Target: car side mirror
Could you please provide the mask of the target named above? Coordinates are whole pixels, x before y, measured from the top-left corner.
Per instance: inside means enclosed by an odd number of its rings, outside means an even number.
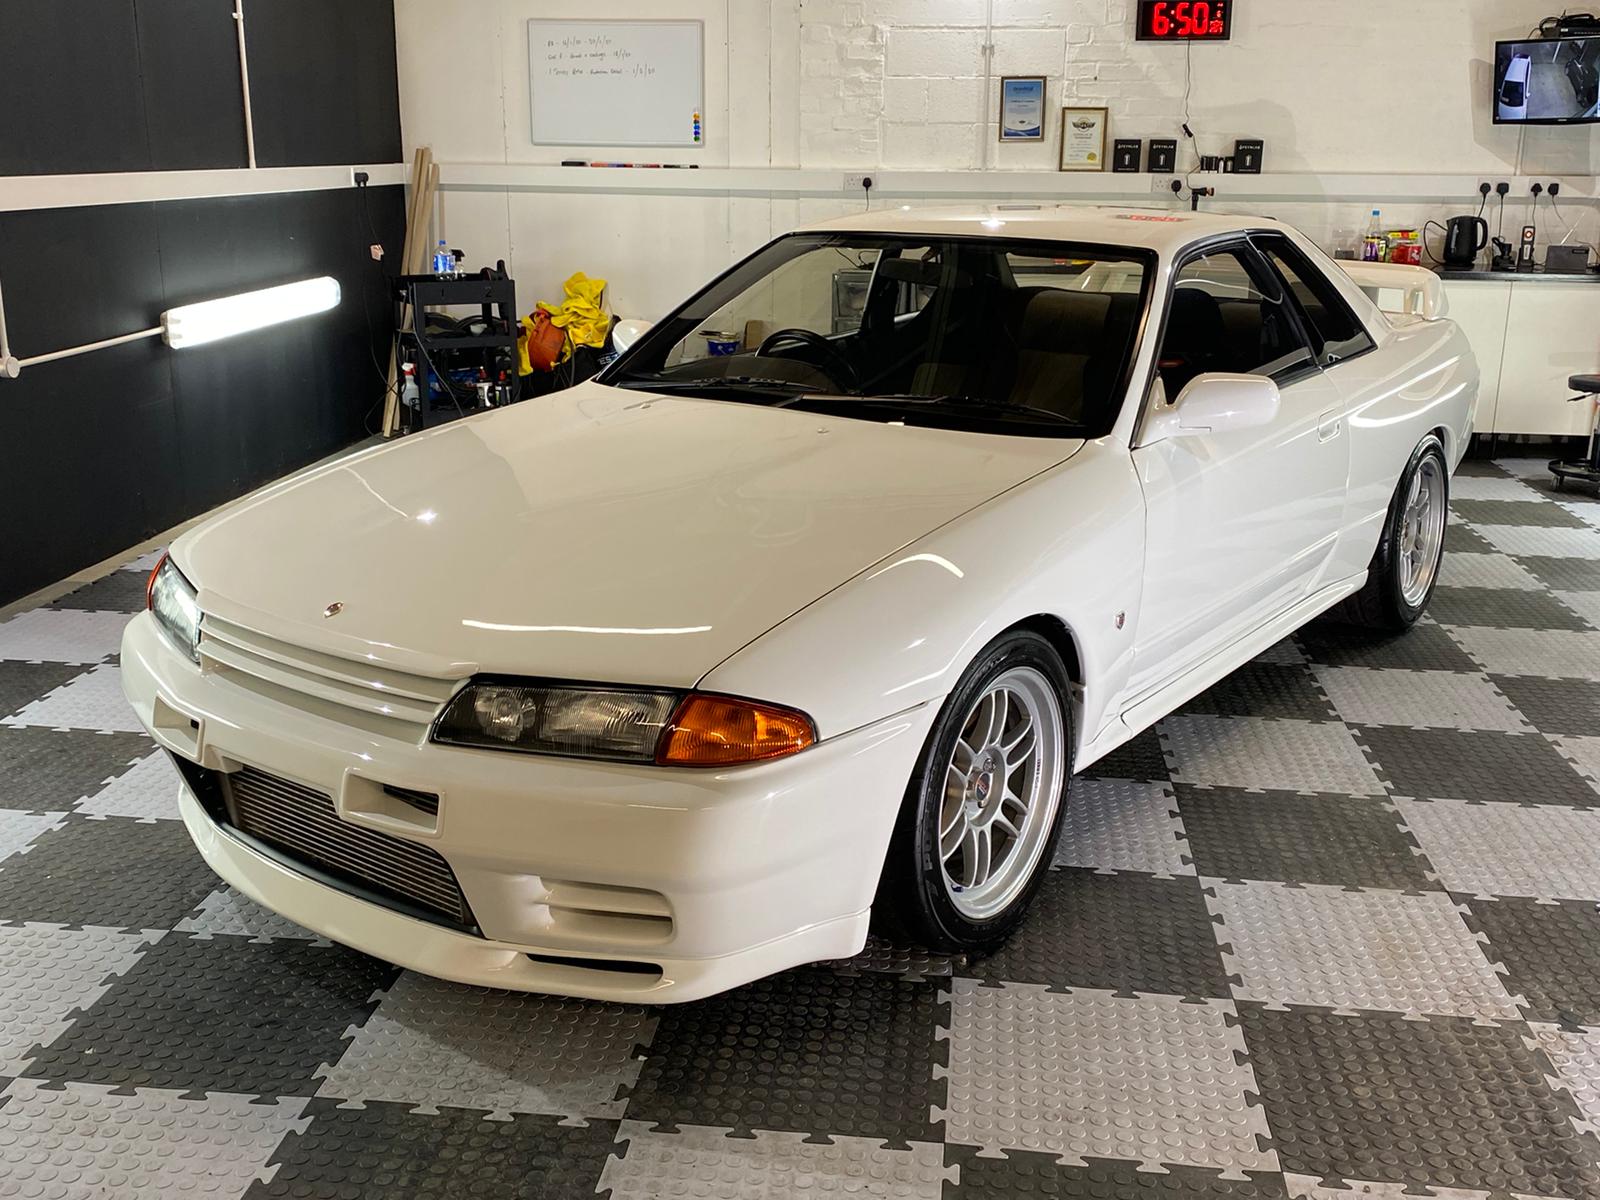
[[[624,352],[637,342],[652,326],[652,322],[640,319],[622,319],[615,322],[612,328],[612,342],[614,350],[618,353]]]
[[[1270,378],[1248,374],[1208,373],[1196,377],[1187,384],[1173,404],[1154,413],[1146,428],[1143,445],[1171,438],[1206,436],[1263,426],[1275,420],[1280,406],[1280,390]]]

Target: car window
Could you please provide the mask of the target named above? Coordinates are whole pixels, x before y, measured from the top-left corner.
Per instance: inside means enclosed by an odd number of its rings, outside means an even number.
[[[869,419],[1049,436],[1100,436],[1109,431],[1119,410],[1148,299],[1151,255],[1144,251],[1024,239],[854,233],[790,235],[761,250],[661,322],[603,378],[613,385],[826,411]]]
[[[1325,365],[1353,357],[1372,348],[1373,342],[1357,317],[1327,278],[1292,242],[1280,235],[1252,235],[1252,242],[1282,279],[1299,304],[1319,362]]]
[[[1313,366],[1315,362],[1279,283],[1252,270],[1243,257],[1248,251],[1243,247],[1214,250],[1190,258],[1175,275],[1158,368],[1169,400],[1175,399],[1187,383],[1198,375],[1211,372],[1261,374],[1282,382]]]

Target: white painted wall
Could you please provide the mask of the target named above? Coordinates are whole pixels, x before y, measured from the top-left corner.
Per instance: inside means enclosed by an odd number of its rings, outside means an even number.
[[[986,0],[396,0],[402,122],[407,150],[429,143],[448,176],[450,163],[549,164],[568,158],[692,161],[711,167],[839,169],[992,170],[996,198],[1006,196],[1006,171],[1053,169],[1061,104],[1106,104],[1113,136],[1177,136],[1188,82],[1190,123],[1205,153],[1223,153],[1240,135],[1265,138],[1268,172],[1591,177],[1600,158],[1600,135],[1591,128],[1522,130],[1491,125],[1489,76],[1495,39],[1522,36],[1550,9],[1549,0],[1236,0],[1234,40],[1192,48],[1192,77],[1186,77],[1184,48],[1133,42],[1132,0],[993,0],[992,79],[985,99]],[[612,306],[621,313],[655,316],[727,262],[803,219],[861,208],[860,196],[648,195],[609,193],[607,172],[576,169],[563,189],[447,188],[438,209],[442,234],[477,263],[505,256],[519,282],[520,306],[559,297],[561,280],[578,269],[612,280]],[[685,151],[535,147],[529,135],[525,21],[532,17],[697,17],[706,23],[706,145]],[[998,145],[993,129],[1001,74],[1046,73],[1052,123],[1043,144]],[[1230,203],[1223,177],[1204,177],[1224,192],[1211,208],[1265,211],[1292,221],[1323,241],[1363,228],[1370,203],[1308,200],[1291,204]],[[1387,224],[1406,225],[1477,208],[1469,183],[1458,203],[1383,205]],[[1565,215],[1585,240],[1600,236],[1594,209],[1572,199]],[[1504,223],[1512,238],[1529,215],[1526,196],[1513,195]],[[1541,239],[1553,227],[1542,204]],[[1062,176],[1062,195],[1071,196],[1074,179]]]

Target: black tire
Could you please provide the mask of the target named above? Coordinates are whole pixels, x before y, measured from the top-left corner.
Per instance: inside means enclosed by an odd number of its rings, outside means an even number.
[[[1016,630],[999,637],[982,651],[964,673],[939,713],[909,784],[892,835],[873,910],[873,928],[891,939],[946,952],[982,952],[998,947],[1022,920],[1053,859],[1067,803],[1074,744],[1070,681],[1060,655],[1046,639],[1030,630]],[[939,849],[939,825],[944,797],[946,764],[950,761],[970,709],[996,679],[1019,667],[1030,667],[1045,677],[1054,693],[1060,718],[1063,750],[1053,772],[1060,775],[1060,797],[1029,880],[1002,910],[985,920],[973,920],[958,910],[946,889]]]
[[[1403,591],[1397,547],[1404,515],[1404,502],[1412,483],[1426,458],[1436,460],[1444,490],[1444,503],[1448,507],[1449,473],[1442,443],[1436,435],[1430,433],[1415,449],[1399,479],[1363,588],[1340,603],[1329,614],[1333,619],[1381,632],[1396,634],[1409,630],[1424,613],[1440,574],[1436,568],[1425,594],[1414,603],[1406,601]],[[1441,539],[1438,555],[1441,563],[1445,552]]]

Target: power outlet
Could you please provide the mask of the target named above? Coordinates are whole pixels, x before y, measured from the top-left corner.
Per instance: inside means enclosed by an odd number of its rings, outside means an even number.
[[[869,180],[872,176],[861,173],[853,173],[842,176],[842,190],[849,192],[860,192],[864,190],[864,181]]]
[[[1174,197],[1173,185],[1180,177],[1172,175],[1151,175],[1151,193],[1160,197],[1169,199]]]

